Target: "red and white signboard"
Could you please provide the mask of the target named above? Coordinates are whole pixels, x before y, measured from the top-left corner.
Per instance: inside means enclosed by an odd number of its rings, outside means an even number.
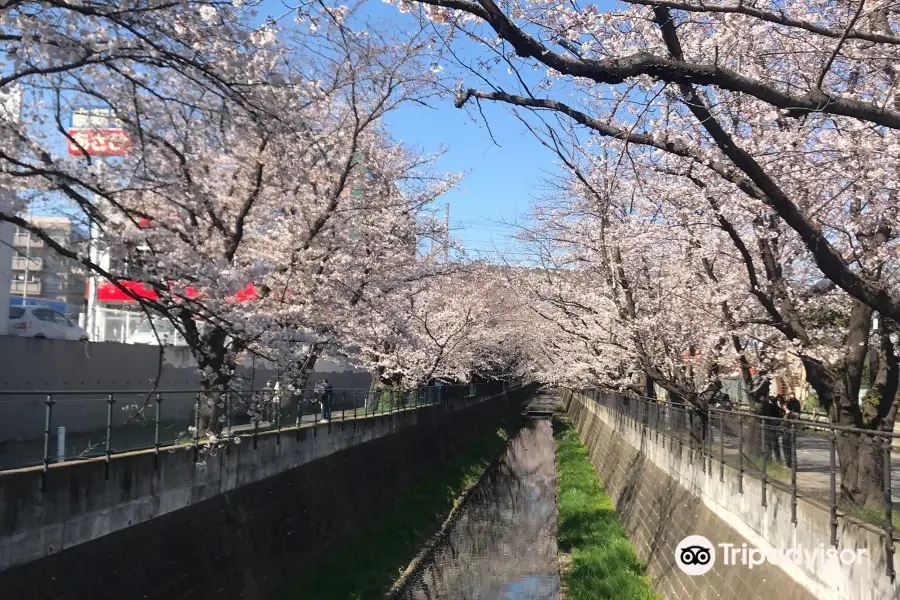
[[[73,110],[69,131],[70,139],[68,145],[68,153],[75,155],[81,155],[86,153],[92,156],[123,156],[127,154],[130,148],[130,141],[127,134],[110,109],[102,108],[86,108]]]
[[[78,155],[87,154],[93,156],[123,156],[127,154],[130,148],[130,141],[126,132],[121,129],[69,129],[69,135],[73,138],[69,140],[68,149],[69,154]]]

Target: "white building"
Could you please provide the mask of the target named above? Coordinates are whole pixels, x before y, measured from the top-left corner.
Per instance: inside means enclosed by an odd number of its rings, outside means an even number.
[[[13,248],[12,249],[15,228],[12,224],[0,221],[0,335],[7,335],[10,299],[10,287],[12,279],[12,272],[11,268]],[[10,193],[5,190],[0,190],[0,210],[8,210],[11,205]]]

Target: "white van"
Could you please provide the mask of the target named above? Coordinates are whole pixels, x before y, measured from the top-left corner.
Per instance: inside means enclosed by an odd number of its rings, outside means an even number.
[[[86,341],[88,336],[85,330],[79,327],[62,313],[53,309],[39,306],[14,306],[9,308],[9,315],[8,330],[10,335],[35,338],[77,340]]]

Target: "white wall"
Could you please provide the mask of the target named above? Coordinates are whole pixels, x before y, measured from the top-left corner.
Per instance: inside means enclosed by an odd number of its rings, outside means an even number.
[[[6,335],[8,331],[8,311],[10,292],[10,282],[12,275],[11,261],[13,253],[12,246],[15,227],[11,223],[0,222],[0,335]],[[0,210],[5,210],[9,205],[9,192],[5,190],[0,190]]]
[[[747,541],[749,546],[769,551],[801,547],[809,551],[830,548],[830,514],[827,506],[800,497],[797,504],[797,523],[792,523],[790,516],[792,499],[790,492],[777,484],[767,486],[767,506],[763,508],[761,481],[745,474],[742,486],[738,484],[737,469],[726,464],[720,481],[718,463],[709,469],[704,468],[705,460],[687,446],[677,447],[664,436],[658,437],[631,418],[621,418],[612,410],[576,393],[576,400],[582,402],[586,409],[619,435],[619,442],[629,444],[685,489],[701,499],[703,504]],[[877,528],[841,515],[838,519],[838,539],[840,549],[867,549],[866,560],[852,565],[842,564],[835,558],[828,558],[813,566],[788,564],[781,569],[820,600],[882,600],[900,598],[900,578],[890,579],[886,576],[887,555],[883,538]],[[900,570],[900,552],[892,556],[895,571]]]

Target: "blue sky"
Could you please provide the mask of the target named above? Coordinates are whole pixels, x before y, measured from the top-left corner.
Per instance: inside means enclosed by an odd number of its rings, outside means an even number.
[[[446,151],[438,166],[442,170],[468,173],[459,187],[446,195],[441,202],[449,202],[453,235],[462,241],[467,250],[480,251],[485,258],[495,256],[494,248],[514,248],[507,237],[513,229],[502,224],[526,215],[535,197],[542,193],[541,179],[549,172],[556,172],[554,156],[545,148],[502,106],[482,105],[496,144],[492,140],[484,121],[477,112],[457,109],[447,100],[435,100],[433,109],[415,105],[407,105],[390,114],[387,120],[388,127],[396,139],[431,154],[445,147]],[[367,0],[361,16],[378,27],[389,25],[401,28],[411,17],[399,13],[396,7],[377,0]],[[260,7],[259,19],[284,13],[284,5],[281,0],[264,0]]]
[[[446,195],[444,200],[450,204],[451,226],[456,237],[462,240],[467,250],[479,250],[493,254],[492,249],[510,246],[505,240],[512,229],[503,224],[517,219],[527,213],[534,197],[540,193],[540,176],[555,169],[552,155],[531,136],[514,117],[501,107],[484,106],[494,142],[480,116],[473,118],[468,112],[449,105],[440,105],[432,110],[423,107],[409,106],[390,116],[388,126],[397,138],[427,151],[436,151],[443,146],[447,150],[440,163],[441,169],[468,173],[459,187]]]

